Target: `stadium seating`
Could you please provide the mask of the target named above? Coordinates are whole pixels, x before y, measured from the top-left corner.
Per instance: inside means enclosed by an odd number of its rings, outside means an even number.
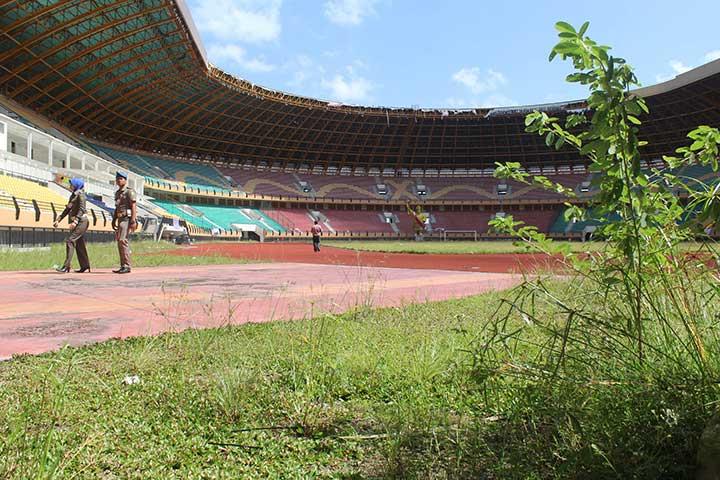
[[[201,205],[193,205],[193,207],[203,214],[208,220],[224,229],[237,229],[232,225],[239,224],[249,224],[258,226],[263,230],[268,230],[280,232],[284,232],[284,228],[276,222],[257,209],[242,207],[244,208]]]
[[[484,211],[465,211],[461,212],[453,211],[446,211],[444,212],[434,212],[432,215],[436,221],[432,224],[433,230],[473,230],[479,233],[485,233],[488,229],[488,222],[491,218],[493,213]]]
[[[372,211],[334,210],[331,210],[322,212],[327,216],[329,225],[337,232],[367,232],[390,233],[395,233],[391,225],[381,220],[381,212]]]
[[[462,200],[471,198],[476,199],[480,199],[497,198],[495,191],[495,186],[500,182],[496,179],[491,177],[464,178],[462,177],[454,177],[432,178],[427,178],[417,179],[415,183],[420,183],[426,186],[428,190],[427,198],[434,200]]]
[[[316,197],[347,199],[383,199],[375,191],[375,187],[378,183],[375,177],[369,176],[339,176],[317,175],[302,175],[301,180],[305,181],[312,185]]]
[[[145,155],[125,152],[107,147],[95,145],[95,147],[134,172],[146,176],[202,185],[206,185],[224,188],[228,186],[224,177],[212,166],[172,160]]]
[[[551,227],[559,214],[559,211],[553,210],[527,210],[523,211],[511,211],[506,213],[513,216],[514,220],[524,222],[525,224],[537,227],[540,232],[549,232]]]
[[[20,199],[33,200],[40,202],[54,203],[58,206],[64,207],[69,199],[53,191],[47,187],[31,181],[18,178],[0,173],[0,192]]]
[[[146,176],[144,178],[146,188],[158,187],[175,191],[182,193],[209,194],[227,196],[231,196],[234,192],[230,189],[204,184],[187,183],[162,179],[155,177]]]
[[[196,226],[209,230],[216,228],[222,228],[205,218],[203,214],[192,207],[175,202],[159,200],[153,200],[152,203],[163,210],[184,220]]]
[[[263,230],[285,232],[284,228],[261,211],[253,208],[243,208],[209,205],[187,204],[162,200],[155,200],[151,202],[171,214],[175,215],[199,227],[207,229],[237,230],[235,225],[239,224],[254,225]]]
[[[324,198],[355,199],[382,199],[373,189],[377,183],[376,177],[364,176],[353,177],[347,176],[296,174],[280,172],[258,171],[218,167],[219,171],[231,178],[244,192],[260,195],[287,196],[293,197],[302,196]],[[302,181],[307,183],[314,189],[309,192],[303,192],[298,184]]]
[[[531,200],[558,199],[558,194],[535,186],[530,186],[509,180],[501,180],[490,176],[480,177],[444,177],[404,178],[365,176],[349,176],[294,174],[279,172],[257,171],[218,167],[223,174],[231,178],[244,192],[262,195],[285,196],[305,196],[321,198],[354,199],[383,199],[375,192],[375,187],[379,182],[388,185],[390,200],[416,201],[420,199],[435,200],[476,200],[499,199],[496,186],[502,182],[510,186],[506,199],[520,197]],[[551,180],[575,190],[580,183],[590,178],[587,174],[560,174],[549,176]],[[427,196],[421,198],[414,192],[417,184],[423,184],[428,190]],[[305,181],[314,188],[312,192],[303,193],[298,186],[298,181]]]
[[[299,208],[278,208],[270,210],[265,210],[263,212],[287,230],[299,233],[309,231],[313,224],[313,220],[308,210]]]
[[[183,182],[209,185],[219,187],[226,187],[227,183],[221,174],[212,166],[155,158],[145,156],[141,157],[149,164],[158,167],[163,171],[169,174],[170,178]]]
[[[224,167],[217,167],[221,174],[231,178],[238,188],[248,193],[260,195],[287,196],[301,196],[306,195],[298,188],[296,178],[291,174],[280,172],[245,170],[236,168]]]

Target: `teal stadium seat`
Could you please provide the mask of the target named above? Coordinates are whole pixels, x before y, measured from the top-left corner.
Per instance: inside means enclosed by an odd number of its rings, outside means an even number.
[[[169,213],[177,216],[199,227],[209,230],[216,228],[224,228],[219,225],[213,223],[203,216],[204,215],[193,208],[183,204],[169,201],[155,200],[151,202]]]
[[[221,225],[225,229],[233,229],[232,224],[249,224],[258,226],[261,229],[267,231],[274,231],[282,233],[285,229],[258,209],[245,207],[229,207],[201,205],[193,205],[197,210],[204,213],[206,217],[214,223]]]
[[[120,151],[106,147],[96,146],[96,148],[126,165],[129,169],[145,176],[174,180],[207,188],[206,186],[213,186],[223,189],[228,187],[228,183],[222,175],[212,166],[177,161]]]
[[[202,228],[210,230],[217,228],[227,231],[236,229],[233,224],[246,224],[255,225],[263,230],[284,233],[285,229],[280,225],[258,209],[246,207],[233,207],[187,204],[161,200],[153,200],[153,203],[170,213],[178,216]]]
[[[97,145],[93,145],[96,149],[104,153],[114,159],[124,167],[138,174],[156,178],[163,178],[168,174],[148,163],[145,159],[138,155],[109,148]]]

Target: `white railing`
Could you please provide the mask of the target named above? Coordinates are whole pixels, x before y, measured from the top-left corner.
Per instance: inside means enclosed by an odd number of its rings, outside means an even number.
[[[0,120],[6,127],[6,137],[7,145],[0,145],[0,159],[5,164],[0,164],[5,170],[28,176],[32,176],[47,181],[53,181],[56,175],[83,177],[88,187],[88,192],[103,195],[113,196],[115,173],[126,169],[97,155],[70,144],[54,136],[4,115],[0,113]],[[140,197],[144,197],[144,177],[128,171],[129,185],[134,188]],[[26,155],[12,153],[9,148],[12,142],[18,143],[18,148]],[[28,151],[36,155],[43,153],[46,158],[29,158]],[[57,154],[64,156],[65,162],[57,158]],[[59,160],[64,166],[57,166]]]

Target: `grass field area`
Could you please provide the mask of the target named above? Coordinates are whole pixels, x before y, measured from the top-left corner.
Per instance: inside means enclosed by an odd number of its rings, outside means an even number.
[[[509,241],[453,241],[449,242],[433,241],[427,241],[421,242],[392,240],[388,241],[336,240],[327,240],[323,245],[353,250],[398,253],[429,254],[512,254],[532,252],[525,243]],[[607,245],[603,242],[575,242],[557,241],[555,245],[569,247],[570,251],[577,253],[602,251]],[[690,252],[696,251],[702,247],[701,243],[689,242],[683,245],[683,249]]]
[[[164,251],[179,248],[170,242],[137,241],[131,242],[132,258],[132,267],[149,267],[179,265],[205,265],[239,263],[248,263],[249,261],[222,256],[207,256],[199,257],[164,255]],[[51,269],[62,264],[65,258],[65,246],[62,242],[49,247],[30,250],[0,250],[0,271],[33,270]],[[92,268],[98,268],[119,267],[119,257],[116,243],[88,243],[88,253]],[[78,268],[77,255],[73,260],[73,268]]]
[[[694,455],[710,402],[717,399],[717,386],[708,388],[675,388],[670,385],[691,381],[660,356],[649,358],[654,372],[660,372],[664,383],[656,384],[650,375],[633,378],[628,369],[632,355],[618,359],[589,358],[586,346],[568,347],[567,380],[549,384],[522,374],[525,363],[540,354],[541,330],[533,330],[526,319],[511,315],[503,324],[490,322],[503,294],[493,293],[466,299],[380,310],[364,310],[298,322],[249,325],[117,341],[35,357],[20,357],[0,365],[0,478],[277,478],[688,478],[694,468]],[[510,340],[502,333],[524,329],[525,344]],[[124,384],[124,377],[137,375],[139,383]],[[603,382],[608,374],[616,381]],[[567,284],[552,288],[565,291]]]
[[[512,253],[524,253],[528,251],[526,246],[512,241],[453,241],[449,242],[433,241],[416,242],[412,241],[364,241],[360,240],[340,241],[329,240],[323,243],[328,246],[355,250],[402,253],[433,254],[489,254]],[[605,244],[601,242],[558,242],[556,243],[569,245],[572,251],[577,252],[597,251],[603,249]]]

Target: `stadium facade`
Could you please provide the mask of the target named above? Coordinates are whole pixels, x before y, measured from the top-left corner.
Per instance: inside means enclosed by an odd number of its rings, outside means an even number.
[[[138,175],[133,183],[155,200],[144,202],[146,218],[154,218],[156,227],[166,218],[180,218],[196,231],[300,233],[307,220],[319,217],[333,232],[345,231],[339,225],[356,234],[376,221],[378,232],[399,235],[408,233],[401,218],[405,203],[423,203],[437,228],[487,232],[487,218],[507,212],[534,212],[527,220],[542,223],[542,229],[552,231],[562,208],[560,197],[489,177],[496,162],[517,161],[530,170],[556,175],[556,180],[576,188],[583,199],[591,195],[584,160],[570,149],[550,150],[542,138],[524,131],[524,116],[536,108],[560,117],[586,109],[582,100],[524,107],[462,109],[417,109],[353,106],[307,98],[265,88],[227,74],[210,64],[184,0],[0,0],[0,103],[1,107],[0,169],[53,190],[64,176],[80,174],[92,180],[100,214],[115,169],[126,168]],[[698,125],[720,126],[720,59],[663,83],[636,91],[646,99],[652,113],[644,118],[640,135],[650,143],[641,154],[649,164],[687,143],[686,133]],[[2,224],[20,221],[17,180],[14,187],[6,187],[4,204],[16,214],[0,218]],[[555,233],[571,234],[574,227],[560,224]],[[47,210],[34,205],[35,217]]]

